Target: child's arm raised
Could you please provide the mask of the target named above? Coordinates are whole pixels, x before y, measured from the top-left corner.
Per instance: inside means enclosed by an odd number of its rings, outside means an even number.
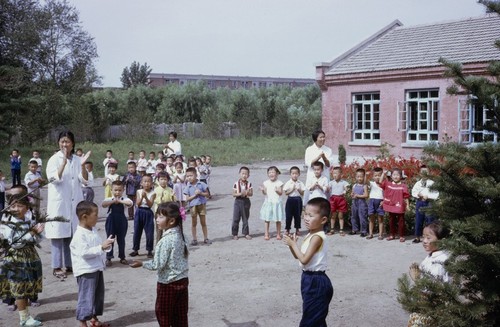
[[[322,238],[320,236],[314,235],[311,238],[310,243],[305,253],[302,253],[297,244],[296,241],[285,235],[284,237],[284,241],[290,248],[295,257],[298,259],[300,263],[304,265],[308,264],[314,255],[320,248],[323,242]]]
[[[103,208],[106,208],[110,206],[114,203],[116,202],[114,198],[105,198],[107,199],[103,200],[102,205]]]

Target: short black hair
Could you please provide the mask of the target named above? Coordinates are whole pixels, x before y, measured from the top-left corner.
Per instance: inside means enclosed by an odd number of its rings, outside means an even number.
[[[327,217],[327,219],[329,219],[331,210],[329,201],[323,198],[319,197],[311,199],[307,203],[307,205],[313,206],[317,208],[322,218],[323,217]]]
[[[112,182],[111,185],[114,186],[123,186],[124,184],[123,182],[119,180],[116,180]]]
[[[316,161],[312,163],[311,166],[312,167],[321,167],[322,171],[324,168],[324,164],[320,161]]]
[[[290,171],[290,174],[293,170],[297,170],[300,175],[300,168],[296,166],[292,166],[289,171]]]
[[[86,160],[85,165],[91,165],[89,166],[93,167],[93,162],[91,161],[87,161]]]
[[[173,131],[169,133],[169,136],[173,136],[176,140],[177,138],[177,133],[174,131]]]
[[[170,180],[170,178],[169,174],[165,171],[160,171],[159,173],[158,171],[157,177],[158,179],[163,178],[167,178],[167,180]]]
[[[438,240],[440,240],[449,236],[449,229],[440,221],[434,221],[423,227],[425,228],[429,228],[435,235]]]
[[[34,165],[38,166],[38,162],[35,160],[30,160],[29,162],[30,166],[32,164],[36,164]]]
[[[246,166],[241,166],[239,170],[240,173],[242,170],[246,170],[249,174],[250,173],[250,169]]]
[[[98,206],[94,202],[88,201],[82,201],[78,203],[76,209],[76,213],[79,219],[81,219],[86,213],[86,215],[90,215],[93,211],[94,210],[98,210]]]
[[[197,175],[197,173],[196,168],[192,167],[190,167],[186,169],[186,174],[189,172],[194,174]]]
[[[374,169],[373,167],[373,172],[383,172],[383,169],[380,167],[375,167]]]
[[[313,132],[312,135],[313,142],[316,142],[320,134],[322,134],[326,135],[324,131],[322,130],[317,130]]]

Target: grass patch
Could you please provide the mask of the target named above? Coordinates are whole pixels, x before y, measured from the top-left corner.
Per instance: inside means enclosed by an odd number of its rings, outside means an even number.
[[[297,160],[303,158],[306,147],[311,143],[310,139],[277,137],[269,138],[260,137],[251,139],[235,138],[222,140],[202,139],[180,139],[182,146],[183,154],[187,157],[203,155],[212,155],[214,166],[228,166],[240,164],[250,164],[261,161]],[[103,177],[103,162],[106,150],[111,149],[115,158],[119,161],[118,173],[124,174],[126,170],[125,163],[129,151],[134,151],[137,159],[140,150],[145,150],[147,157],[150,151],[158,152],[164,148],[160,145],[155,145],[146,141],[142,142],[123,140],[109,143],[97,143],[85,142],[76,144],[76,148],[81,148],[85,151],[92,150],[91,160],[94,164],[94,177]],[[1,158],[0,167],[8,181],[6,185],[10,186],[10,163],[9,156],[13,147],[0,149]],[[57,148],[56,144],[50,144],[36,147],[40,152],[44,167],[44,172],[48,160]],[[36,148],[16,147],[20,151],[23,163],[21,172],[23,180],[27,169],[28,162],[32,155],[32,151]]]

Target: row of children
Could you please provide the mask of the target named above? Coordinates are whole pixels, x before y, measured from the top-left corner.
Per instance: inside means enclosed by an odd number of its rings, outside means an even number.
[[[293,220],[296,235],[300,236],[301,220],[304,193],[308,191],[308,200],[319,197],[329,200],[331,212],[329,223],[325,227],[328,235],[334,235],[337,218],[339,222],[339,234],[344,237],[344,216],[348,211],[348,205],[347,196],[350,188],[351,206],[351,221],[352,229],[349,235],[355,235],[359,233],[362,238],[373,239],[376,220],[378,220],[378,240],[384,240],[384,215],[388,212],[390,232],[386,240],[394,240],[398,233],[400,242],[405,242],[405,221],[404,216],[409,207],[410,194],[406,184],[402,182],[403,172],[399,169],[393,169],[389,174],[381,168],[373,168],[371,181],[367,181],[367,175],[365,169],[357,169],[354,184],[351,189],[350,184],[342,178],[342,171],[340,167],[334,167],[332,171],[332,181],[323,176],[323,162],[317,161],[312,164],[315,176],[304,184],[299,179],[301,170],[295,166],[290,168],[290,179],[285,184],[278,179],[280,172],[276,166],[272,166],[267,169],[268,179],[258,188],[266,196],[260,212],[260,219],[265,220],[265,241],[270,239],[269,226],[271,221],[276,223],[277,239],[281,240],[281,222],[285,220],[285,235],[290,235]],[[235,198],[233,214],[232,231],[233,239],[238,240],[239,221],[243,222],[242,234],[245,238],[250,239],[248,224],[250,205],[250,198],[253,194],[252,185],[249,181],[250,171],[248,167],[241,167],[239,173],[239,180],[233,184],[233,197]],[[425,211],[438,196],[438,192],[431,189],[433,181],[429,179],[429,172],[426,166],[420,166],[420,173],[421,179],[413,186],[412,195],[416,201],[415,239],[412,243],[419,243],[423,226],[428,224],[435,219]],[[288,195],[284,209],[281,200],[282,194]]]
[[[32,209],[26,190],[16,186],[9,197],[8,208],[2,216],[0,227],[0,238],[2,242],[2,263],[0,267],[0,295],[8,305],[19,309],[20,326],[42,326],[42,321],[30,315],[28,305],[38,306],[37,298],[43,287],[42,264],[36,248],[42,239],[44,224],[36,221],[33,216]],[[163,301],[156,311],[160,326],[171,326],[173,318],[184,322],[178,326],[187,326],[188,279],[187,248],[182,228],[182,211],[176,202],[167,202],[159,205],[156,218],[158,227],[166,232],[157,245],[158,249],[153,260],[145,262],[137,261],[131,264],[132,267],[143,267],[150,270],[158,270],[158,300]],[[104,297],[104,283],[103,272],[105,264],[104,259],[111,250],[117,236],[111,235],[103,242],[99,236],[95,227],[98,219],[98,207],[93,202],[83,201],[77,205],[76,212],[80,221],[72,239],[70,245],[73,273],[78,282],[78,300],[76,310],[76,317],[81,326],[88,326],[87,321],[93,326],[110,326],[98,320],[98,316],[103,315]]]

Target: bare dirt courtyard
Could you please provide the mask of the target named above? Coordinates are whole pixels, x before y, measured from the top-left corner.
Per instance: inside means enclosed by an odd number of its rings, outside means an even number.
[[[258,186],[266,179],[266,167],[273,164],[278,166],[282,171],[280,178],[284,183],[288,178],[288,169],[293,165],[303,166],[302,161],[250,164],[251,173],[250,178],[255,190],[251,208],[250,229],[253,240],[233,240],[230,234],[233,207],[232,186],[238,177],[238,166],[213,168],[210,186],[214,197],[209,202],[207,216],[209,235],[214,244],[190,247],[189,323],[193,327],[256,326],[288,327],[298,325],[301,315],[300,277],[301,271],[286,245],[274,237],[269,241],[264,241],[264,223],[259,218],[259,213],[264,197],[258,190]],[[411,262],[420,262],[426,254],[420,245],[411,244],[411,237],[404,243],[375,239],[367,240],[356,235],[342,237],[337,234],[328,238],[329,258],[329,268],[327,272],[334,286],[334,294],[327,321],[329,326],[405,326],[408,315],[397,302],[397,278],[407,271]],[[157,326],[154,309],[156,293],[156,273],[141,268],[133,269],[120,263],[115,259],[113,266],[105,270],[104,277],[106,286],[105,313],[100,319],[114,326]],[[41,318],[45,326],[76,326],[75,313],[77,294],[76,280],[71,274],[63,283],[52,276],[49,241],[44,240],[39,251],[44,267],[44,291],[39,295],[41,307],[30,309],[32,314]],[[6,306],[1,306],[0,326],[19,326],[18,312],[8,312]],[[101,208],[99,221],[97,225],[103,239],[105,238],[104,226],[106,211]],[[130,252],[132,243],[133,221],[129,221],[126,251]],[[103,188],[96,185],[96,203],[100,204],[103,198]],[[183,231],[191,239],[189,214]],[[140,251],[139,260],[146,260],[144,245]],[[198,225],[198,238],[202,240],[201,229]],[[305,172],[300,178],[305,182]],[[44,189],[41,196],[47,196]]]

